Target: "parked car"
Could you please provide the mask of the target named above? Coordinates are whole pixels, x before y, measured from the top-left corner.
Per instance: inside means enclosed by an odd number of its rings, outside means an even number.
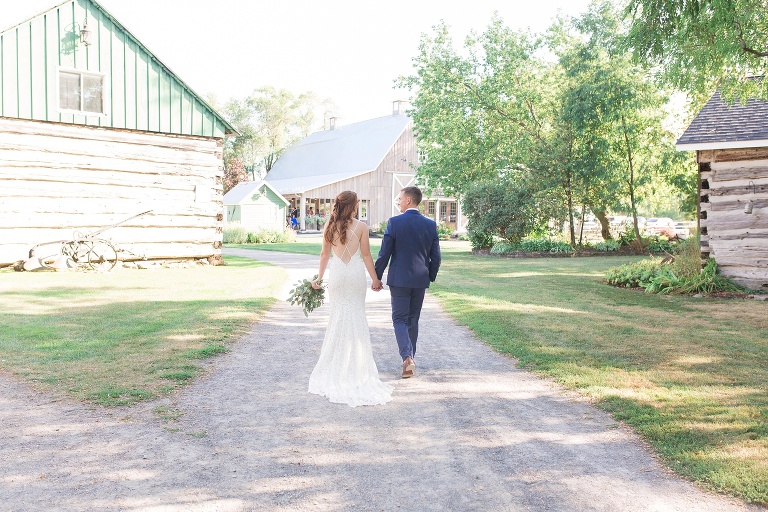
[[[683,221],[676,221],[674,225],[674,231],[677,237],[681,239],[684,239],[688,237],[696,226],[695,222]]]
[[[646,220],[645,229],[646,233],[653,235],[665,236],[672,239],[675,235],[675,222],[672,218],[662,217],[660,218],[650,218]]]

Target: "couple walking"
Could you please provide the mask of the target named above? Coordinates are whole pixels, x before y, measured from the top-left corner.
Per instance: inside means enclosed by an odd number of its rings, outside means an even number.
[[[382,277],[385,269],[389,266],[387,281],[391,294],[392,320],[400,355],[403,361],[402,378],[414,376],[418,323],[426,289],[436,277],[441,260],[436,222],[421,215],[417,208],[423,196],[418,187],[406,187],[400,191],[397,204],[401,214],[389,219],[376,263],[372,259],[367,225],[355,219],[359,201],[355,192],[345,191],[337,196],[331,216],[325,227],[317,281],[322,279],[327,266],[331,271],[328,293],[331,305],[329,321],[319,359],[310,377],[309,392],[325,396],[333,403],[345,403],[351,406],[383,404],[391,400],[394,387],[380,381],[372,353],[369,329],[365,313],[366,271],[372,280],[371,290],[379,291],[383,288]],[[318,288],[317,282],[313,282],[313,287]]]

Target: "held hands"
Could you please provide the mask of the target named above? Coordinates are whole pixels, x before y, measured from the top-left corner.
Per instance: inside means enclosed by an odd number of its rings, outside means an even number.
[[[374,279],[372,283],[371,288],[372,290],[377,292],[383,289],[383,284],[381,280],[379,279]]]

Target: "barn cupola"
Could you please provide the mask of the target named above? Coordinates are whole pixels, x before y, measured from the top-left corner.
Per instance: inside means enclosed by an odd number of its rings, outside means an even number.
[[[404,100],[394,100],[393,103],[393,108],[392,115],[395,116],[401,115],[405,115],[408,106],[408,102]]]

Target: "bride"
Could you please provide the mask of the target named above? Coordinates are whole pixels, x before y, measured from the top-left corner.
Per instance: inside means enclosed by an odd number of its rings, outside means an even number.
[[[310,377],[309,392],[327,397],[332,403],[344,403],[352,406],[384,404],[392,399],[393,387],[380,381],[377,368],[373,358],[368,324],[365,311],[365,299],[367,287],[365,272],[372,278],[374,289],[381,289],[381,282],[377,276],[370,250],[368,229],[367,225],[354,218],[359,204],[356,192],[344,191],[337,196],[331,216],[325,227],[318,276],[312,285],[317,290],[327,266],[332,271],[327,289],[330,305],[330,316],[319,359]]]

